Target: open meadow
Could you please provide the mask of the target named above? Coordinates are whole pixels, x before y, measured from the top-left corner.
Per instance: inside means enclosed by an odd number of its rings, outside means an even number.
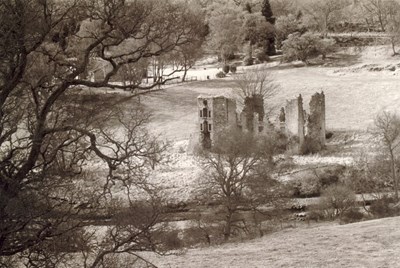
[[[271,119],[273,123],[280,107],[284,106],[286,101],[302,94],[304,106],[307,109],[310,96],[316,92],[324,91],[326,98],[326,124],[328,130],[349,130],[366,131],[372,124],[377,113],[383,110],[400,111],[398,104],[400,100],[398,92],[400,85],[400,72],[387,70],[377,71],[370,71],[364,67],[372,64],[383,67],[398,63],[399,58],[391,57],[387,47],[369,47],[357,54],[350,50],[346,51],[334,60],[332,64],[338,66],[310,66],[298,68],[284,64],[268,68],[268,64],[257,68],[263,68],[267,67],[279,88],[278,93],[270,100],[270,104],[277,108]],[[169,87],[162,91],[142,97],[143,102],[154,114],[150,129],[156,133],[162,133],[168,140],[186,140],[197,131],[197,106],[196,99],[198,95],[203,94],[215,95],[224,94],[228,96],[233,96],[232,89],[235,85],[234,79],[230,76],[226,78],[207,80],[187,83]],[[217,66],[212,67],[208,66],[207,70],[202,71],[206,73],[214,74]],[[253,67],[240,67],[239,72]],[[347,62],[348,57],[355,58],[353,61]],[[200,65],[196,67],[202,69]]]

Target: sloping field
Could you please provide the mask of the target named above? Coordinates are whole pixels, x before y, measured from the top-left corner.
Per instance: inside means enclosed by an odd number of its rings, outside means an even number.
[[[400,112],[400,76],[398,72],[385,71],[375,72],[368,71],[352,72],[348,68],[326,67],[279,68],[273,67],[271,72],[280,88],[279,93],[270,101],[274,106],[279,107],[284,106],[286,100],[302,94],[304,101],[304,107],[307,111],[310,97],[316,92],[323,90],[326,95],[326,117],[328,129],[366,130],[373,122],[374,116],[383,109],[393,110]],[[215,79],[188,83],[168,88],[163,91],[142,97],[142,102],[154,112],[154,119],[150,128],[155,132],[159,133],[171,140],[186,140],[197,131],[197,110],[196,97],[201,94],[229,94],[233,85],[232,79],[228,77],[223,79]],[[400,58],[392,57],[386,47],[369,48],[357,56],[357,66],[374,63],[382,65],[400,63]],[[201,75],[208,73],[213,77],[217,67],[208,68]],[[200,76],[199,66],[194,72]]]
[[[185,255],[160,257],[152,260],[159,267],[189,267],[193,268],[218,267],[273,267],[279,268],[296,267],[300,268],[323,267],[352,267],[356,268],[365,267],[377,268],[382,267],[400,267],[400,217],[396,217],[343,225],[316,226],[304,229],[288,229],[251,241],[244,243],[227,244],[208,248],[189,250]]]

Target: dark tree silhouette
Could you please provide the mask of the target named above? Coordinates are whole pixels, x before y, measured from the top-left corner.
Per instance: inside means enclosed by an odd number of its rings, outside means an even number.
[[[262,5],[262,9],[261,11],[263,16],[265,17],[266,21],[273,25],[275,24],[276,19],[273,14],[271,6],[269,0],[264,0]],[[266,45],[265,49],[267,54],[269,55],[273,55],[276,54],[275,43],[275,38],[273,35],[272,37],[268,37],[266,41]]]

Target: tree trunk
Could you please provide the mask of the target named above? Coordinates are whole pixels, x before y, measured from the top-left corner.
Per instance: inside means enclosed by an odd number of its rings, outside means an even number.
[[[394,185],[395,197],[397,203],[399,200],[398,187],[398,183],[395,164],[395,159],[394,155],[393,150],[394,149],[390,148],[390,154],[391,168],[392,176]]]
[[[185,82],[186,77],[188,69],[187,66],[186,62],[183,67],[184,67],[184,71],[183,76],[181,81],[184,82]]]
[[[391,45],[393,53],[393,55],[397,55],[397,53],[395,49],[395,42],[394,38],[391,38]]]
[[[252,59],[253,55],[253,50],[252,46],[253,48],[251,41],[249,41],[248,46],[247,53],[247,57],[250,59]]]
[[[233,214],[234,214],[234,210],[230,208],[227,208],[226,222],[224,232],[224,239],[226,242],[229,238],[231,234]]]

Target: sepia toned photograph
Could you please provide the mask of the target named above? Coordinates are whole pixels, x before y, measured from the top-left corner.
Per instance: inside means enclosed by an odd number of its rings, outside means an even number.
[[[400,268],[400,0],[0,0],[0,268],[340,268]]]

